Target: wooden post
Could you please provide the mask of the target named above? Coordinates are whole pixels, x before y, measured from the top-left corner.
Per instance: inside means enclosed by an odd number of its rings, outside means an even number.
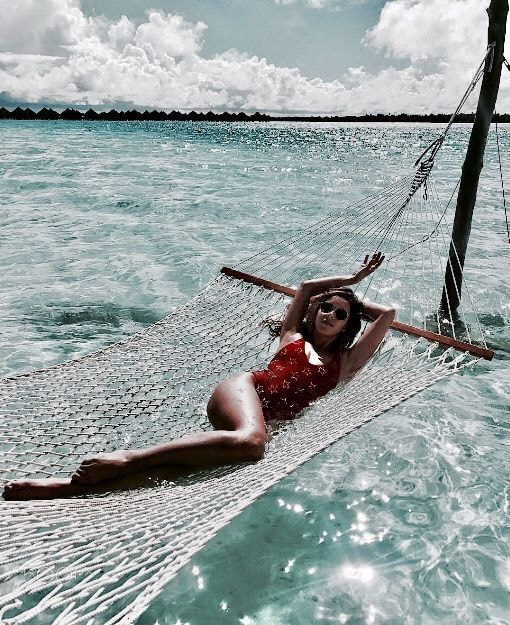
[[[449,316],[455,313],[460,303],[464,262],[471,229],[472,216],[476,200],[479,178],[483,163],[483,157],[488,133],[498,94],[503,57],[508,8],[508,0],[491,0],[489,9],[488,44],[494,44],[493,53],[487,57],[475,118],[465,159],[463,166],[457,201],[444,285],[441,300],[440,309]]]

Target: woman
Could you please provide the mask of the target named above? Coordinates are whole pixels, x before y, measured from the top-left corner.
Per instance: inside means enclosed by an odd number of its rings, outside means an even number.
[[[5,483],[3,495],[5,499],[39,499],[70,496],[90,492],[92,486],[119,476],[168,465],[200,467],[260,460],[263,456],[267,439],[266,424],[267,419],[294,419],[303,408],[335,387],[338,382],[346,380],[367,363],[383,340],[394,318],[395,309],[359,300],[348,287],[359,282],[377,269],[385,258],[377,252],[370,260],[367,255],[359,271],[354,276],[342,276],[305,281],[300,285],[281,325],[278,351],[266,370],[240,374],[223,381],[214,390],[207,407],[207,413],[214,430],[191,434],[174,441],[146,449],[115,451],[84,460],[69,479],[17,480]],[[354,341],[360,329],[362,314],[373,321],[354,345]]]

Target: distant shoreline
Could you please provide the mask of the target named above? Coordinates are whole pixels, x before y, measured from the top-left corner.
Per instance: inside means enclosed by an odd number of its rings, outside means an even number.
[[[290,122],[294,121],[301,122],[408,122],[445,123],[449,121],[451,115],[442,113],[436,114],[382,114],[333,116],[291,116],[287,115],[275,116],[257,112],[251,114],[241,113],[214,113],[210,111],[206,113],[193,111],[186,113],[177,111],[167,112],[154,110],[141,112],[137,110],[119,111],[114,110],[97,112],[92,109],[83,112],[76,109],[67,108],[60,113],[50,108],[43,107],[36,112],[29,108],[18,107],[11,110],[1,106],[0,111],[0,119],[23,120],[103,121],[192,121],[215,122]],[[461,123],[472,123],[474,119],[474,113],[466,113],[457,115],[456,122]],[[493,119],[499,123],[510,123],[510,114],[494,114]]]

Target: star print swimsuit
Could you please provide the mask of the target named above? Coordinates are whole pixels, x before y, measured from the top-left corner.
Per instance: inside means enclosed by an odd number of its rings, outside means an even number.
[[[267,369],[253,372],[252,376],[255,387],[261,401],[265,419],[293,419],[312,402],[323,396],[336,386],[339,378],[340,368],[339,358],[334,358],[329,362],[323,365],[314,365],[309,362],[305,352],[305,338],[301,338],[284,346],[274,357],[268,365]]]

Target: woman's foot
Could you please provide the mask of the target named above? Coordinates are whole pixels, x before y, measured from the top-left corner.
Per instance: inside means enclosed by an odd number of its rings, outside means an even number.
[[[48,478],[46,479],[24,479],[9,481],[4,484],[3,497],[6,500],[52,499],[67,497],[79,494],[83,494],[87,489],[83,486],[79,484],[73,484],[69,478]]]
[[[71,476],[71,484],[90,485],[122,476],[137,470],[134,464],[134,452],[128,451],[120,450],[115,452],[100,454],[91,458],[85,459]]]
[[[132,455],[129,451],[117,451],[112,453],[104,454],[84,460],[70,478],[23,479],[9,481],[4,484],[3,499],[10,500],[49,499],[68,497],[85,493],[90,491],[90,486],[130,473],[135,470],[131,463]]]

